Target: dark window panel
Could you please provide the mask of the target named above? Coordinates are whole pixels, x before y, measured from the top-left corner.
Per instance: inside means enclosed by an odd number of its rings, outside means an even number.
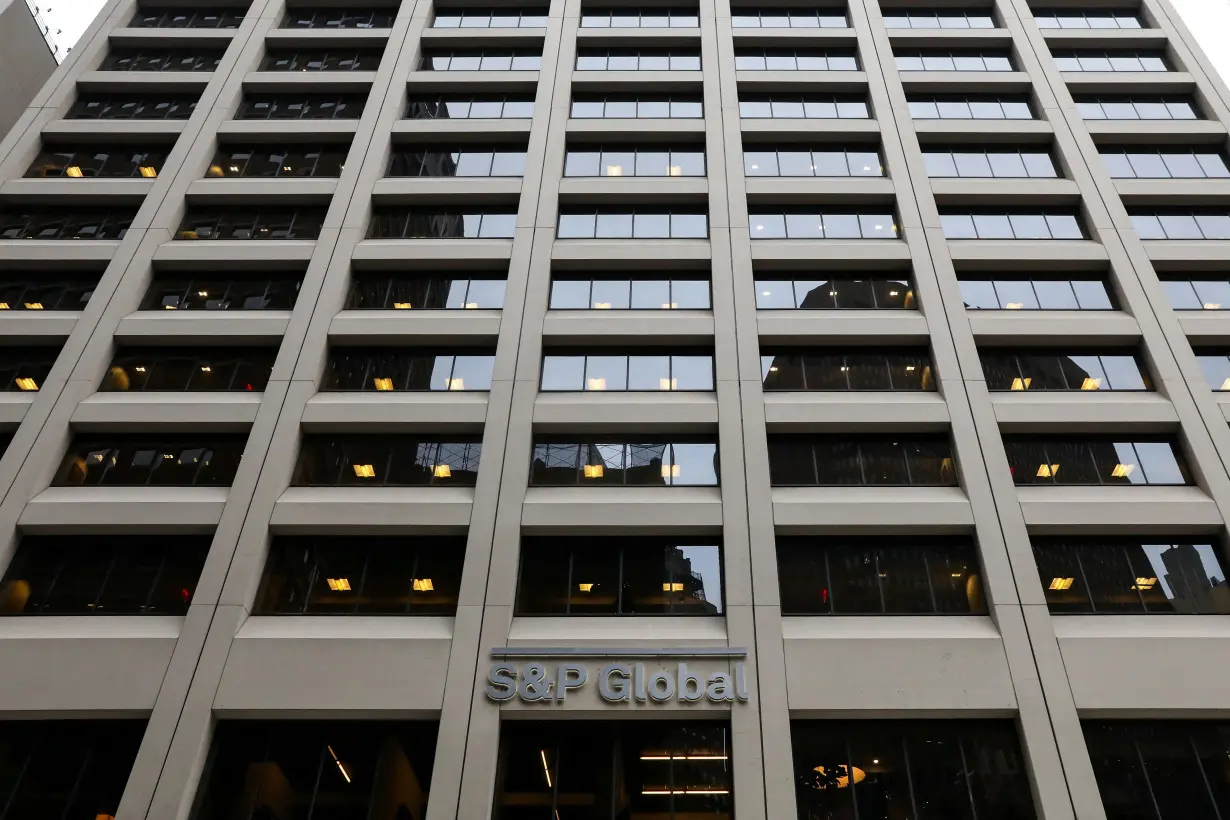
[[[430,309],[499,309],[503,307],[506,285],[506,280],[499,278],[479,278],[478,273],[472,278],[456,278],[444,275],[432,276],[356,273],[352,278],[346,309],[386,309],[407,310]]]
[[[232,391],[261,392],[267,385],[277,353],[277,348],[221,348],[214,350],[187,350],[177,353],[164,348],[152,349],[122,349],[113,360],[99,387],[100,391],[182,391],[199,392]]]
[[[244,17],[248,7],[244,6],[222,6],[200,9],[181,7],[164,8],[141,6],[128,25],[135,28],[213,28],[232,29],[238,27]]]
[[[268,207],[258,210],[212,207],[191,208],[185,215],[175,238],[179,240],[280,240],[317,238],[325,215],[325,208],[284,206]]]
[[[368,234],[369,238],[397,239],[492,238],[512,238],[516,228],[515,213],[502,210],[479,210],[468,212],[442,211],[392,206],[374,207]]]
[[[79,436],[74,439],[53,482],[53,486],[132,486],[155,485],[195,486],[230,486],[237,470],[246,440],[244,436],[225,435],[191,438],[180,436]]]
[[[1182,485],[1192,483],[1184,460],[1169,441],[1151,440],[1122,441],[1101,437],[1077,438],[1073,437],[1051,438],[1032,436],[1006,436],[1004,442],[1011,473],[1016,484],[1145,484]]]
[[[936,390],[927,352],[871,352],[831,353],[804,351],[761,352],[763,388],[768,391],[883,391]]]
[[[19,392],[35,392],[41,389],[61,350],[56,347],[0,347],[0,390]]]
[[[769,435],[770,482],[775,486],[910,485],[958,486],[958,478],[949,442],[945,439],[924,437],[818,436],[797,436]]]
[[[452,93],[433,96],[413,97],[409,100],[405,117],[413,119],[480,119],[529,118],[533,115],[534,100],[532,95],[518,94],[463,94]]]
[[[526,151],[524,146],[507,145],[497,146],[482,144],[467,145],[448,148],[425,146],[394,150],[388,170],[388,176],[467,177],[519,177],[524,175]]]
[[[419,70],[430,71],[537,71],[541,69],[541,49],[534,51],[523,49],[510,50],[495,49],[488,51],[425,52]]]
[[[367,98],[362,94],[345,94],[341,95],[323,94],[246,94],[242,100],[236,113],[236,119],[356,119],[362,114]]]
[[[396,12],[396,8],[319,8],[315,7],[299,8],[290,7],[280,25],[281,28],[309,29],[378,29],[391,27]]]
[[[219,49],[171,49],[146,47],[148,48],[111,48],[98,69],[102,71],[186,71],[209,72],[217,69],[224,51]]]
[[[390,436],[317,434],[304,436],[292,482],[293,486],[475,486],[482,444],[474,437],[454,436],[448,438],[395,435]]]
[[[514,8],[485,9],[481,8],[437,8],[432,24],[436,28],[546,28],[548,12],[546,8],[519,9]]]
[[[165,94],[147,96],[92,93],[80,93],[66,115],[67,119],[187,119],[195,108],[199,95]]]
[[[46,146],[32,162],[24,175],[28,178],[155,178],[162,167],[166,153],[166,147],[113,147],[101,146],[75,149],[69,146]]]
[[[495,351],[488,349],[458,349],[443,351],[396,348],[369,349],[365,348],[330,348],[321,390],[354,391],[490,391]]]
[[[867,277],[832,279],[819,278],[813,279],[780,280],[756,279],[757,309],[916,309],[917,305],[910,276],[874,275]]]
[[[52,209],[40,208],[0,210],[0,239],[75,240],[118,240],[123,238],[135,214],[135,209],[120,208],[104,211],[79,211],[63,208]]]
[[[599,441],[542,441],[534,444],[531,465],[530,485],[569,485],[620,484],[650,486],[717,486],[719,482],[717,447],[714,443],[691,440],[683,437],[667,439],[645,436],[632,443],[619,442],[617,437],[609,437]]]
[[[208,277],[197,278],[161,277],[155,279],[142,304],[142,310],[290,310],[294,305],[302,280],[300,275],[290,274],[274,279],[251,277],[229,279]]]
[[[86,306],[98,280],[97,275],[44,272],[24,274],[14,271],[0,273],[0,311],[15,310],[47,310],[80,311]]]

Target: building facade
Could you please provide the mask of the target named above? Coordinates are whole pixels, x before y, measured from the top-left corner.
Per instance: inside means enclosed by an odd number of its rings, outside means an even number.
[[[13,0],[0,4],[0,78],[4,79],[0,91],[0,133],[7,133],[56,69],[57,62],[49,30],[45,32],[33,9],[26,4]]]
[[[784,3],[466,2],[111,3],[0,144],[0,335],[10,360],[0,416],[7,443],[0,470],[0,818],[510,820],[1037,818],[1216,818],[1230,816],[1230,614],[1226,520],[1230,520],[1230,95],[1165,0]]]

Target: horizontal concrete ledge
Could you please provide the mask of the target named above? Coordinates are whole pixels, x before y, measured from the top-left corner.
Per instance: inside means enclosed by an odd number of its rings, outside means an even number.
[[[66,178],[23,178],[8,181],[0,185],[0,197],[18,199],[43,205],[76,203],[80,204],[139,205],[152,187],[154,180],[141,178],[132,179]]]
[[[950,92],[964,90],[970,93],[1007,92],[1029,92],[1031,85],[1030,75],[1025,72],[975,72],[953,71],[900,71],[899,77],[907,92]]]
[[[589,346],[620,345],[626,343],[677,346],[683,344],[713,345],[714,319],[711,311],[676,309],[672,310],[549,310],[545,316],[542,332],[544,345],[551,346],[582,344]]]
[[[758,272],[765,269],[787,270],[804,268],[813,271],[826,265],[852,266],[856,269],[896,269],[911,258],[908,245],[903,240],[829,240],[751,239],[750,244],[751,256]],[[731,230],[741,230],[743,226],[736,226]]]
[[[258,178],[210,179],[200,179],[192,181],[187,189],[186,198],[191,204],[228,205],[243,205],[263,203],[308,204],[329,204],[336,190],[339,179],[326,177],[318,178],[297,178],[288,177],[271,179]]]
[[[214,71],[87,71],[77,76],[77,86],[84,91],[91,92],[137,93],[141,92],[186,93],[203,90],[213,78]]]
[[[1192,345],[1213,344],[1223,345],[1230,341],[1230,309],[1226,310],[1190,311],[1174,311],[1182,330]]]
[[[520,91],[535,92],[538,81],[539,71],[432,71],[416,70],[409,73],[406,83],[411,94],[435,90],[465,90],[480,87],[494,91]]]
[[[398,533],[429,534],[463,533],[469,524],[474,495],[473,488],[461,487],[291,487],[275,502],[269,529],[276,534],[394,534]]]
[[[934,28],[889,28],[887,32],[890,42],[895,49],[912,49],[932,47],[971,48],[982,46],[993,48],[1011,47],[1012,33],[1008,29],[1000,28],[958,29],[936,27]]]
[[[867,87],[867,74],[862,71],[835,71],[741,70],[736,72],[736,81],[739,91],[773,91],[788,92],[794,89],[802,90],[823,87],[826,91],[839,92],[853,92],[864,91]]]
[[[180,431],[247,431],[254,422],[263,396],[262,392],[232,392],[215,393],[143,392],[130,393],[112,392],[92,394],[79,403],[70,418],[74,429],[82,431],[103,430],[111,432]]]
[[[425,48],[433,49],[493,47],[500,46],[541,46],[547,30],[541,27],[513,28],[435,28],[430,26],[422,30],[422,42]]]
[[[937,392],[781,392],[765,391],[764,396],[765,423],[770,432],[846,432],[904,430],[915,432],[948,430],[950,418],[945,400]]]
[[[671,91],[696,91],[702,88],[703,73],[698,71],[579,71],[574,70],[571,75],[572,88],[586,93],[597,91],[630,91],[640,87],[651,89],[656,93]]]
[[[1159,141],[1206,144],[1214,144],[1227,135],[1227,126],[1216,120],[1085,120],[1084,124],[1098,145],[1120,143],[1155,144]]]
[[[502,311],[483,309],[457,310],[345,310],[333,317],[329,329],[330,343],[387,345],[421,343],[446,344],[493,343],[498,336],[502,319]]]
[[[160,141],[174,139],[185,130],[187,120],[124,120],[75,119],[53,121],[42,127],[43,138],[53,137],[65,141],[76,141],[81,140],[115,142],[142,142],[150,139]]]
[[[1152,533],[1206,533],[1223,526],[1222,518],[1214,502],[1198,487],[1179,486],[1018,486],[1016,490],[1025,521],[1032,534],[1097,534],[1101,535]]]
[[[107,38],[110,45],[121,46],[146,47],[150,46],[167,47],[226,48],[234,37],[236,29],[209,29],[181,28],[177,29],[120,27],[111,30]]]
[[[1230,240],[1196,240],[1190,241],[1146,240],[1142,243],[1150,261],[1161,270],[1173,270],[1180,269],[1190,271],[1212,269],[1224,269],[1230,262]]]
[[[1074,205],[1079,203],[1080,192],[1076,182],[1070,179],[978,179],[930,178],[929,183],[938,205],[991,205],[995,204],[1019,206],[1032,205]]]
[[[962,533],[971,531],[974,522],[970,503],[959,487],[844,487],[774,487],[772,491],[774,520],[778,534],[841,533],[856,532],[862,534],[905,532],[918,533]]]
[[[1029,270],[1048,269],[1081,270],[1106,267],[1108,257],[1105,248],[1099,243],[1089,240],[952,240],[947,242],[949,254],[958,270],[971,270],[990,265],[997,270]]]
[[[827,344],[847,342],[865,346],[878,345],[924,344],[929,341],[928,322],[919,311],[900,310],[868,310],[864,311],[814,310],[758,310],[756,316],[760,339],[763,344],[786,344],[822,341]]]
[[[525,646],[550,650],[557,641],[569,648],[581,643],[587,647],[637,647],[656,652],[669,652],[673,649],[703,649],[708,652],[729,652],[726,619],[721,617],[581,618],[573,617],[520,617],[512,618],[505,652],[526,651]]]
[[[185,618],[181,616],[155,615],[144,615],[136,617],[120,616],[108,616],[100,614],[95,617],[42,615],[35,617],[7,617],[0,619],[0,648],[10,641],[35,639],[49,641],[88,639],[94,640],[123,639],[176,640],[180,634]]]
[[[552,534],[562,531],[581,531],[588,535],[631,535],[640,533],[709,534],[720,533],[722,524],[722,504],[720,487],[633,487],[611,486],[607,487],[532,487],[527,490],[522,510],[522,532],[526,534]]]
[[[376,181],[373,188],[372,199],[374,205],[409,204],[426,202],[467,204],[474,203],[498,203],[515,206],[521,194],[523,179],[519,177],[386,177]]]
[[[75,326],[81,312],[75,311],[13,311],[0,311],[0,338],[28,338],[40,342],[67,338]]]
[[[1043,120],[967,120],[941,119],[913,119],[913,125],[921,143],[925,146],[959,140],[972,140],[990,142],[1005,142],[1035,144],[1053,139],[1054,130],[1050,122]]]
[[[709,194],[708,180],[703,177],[574,177],[562,179],[559,185],[559,199],[563,203],[639,204],[645,206],[655,203],[707,203]]]
[[[748,657],[747,649],[728,649],[720,647],[698,647],[660,648],[644,647],[637,648],[619,647],[606,648],[598,647],[575,647],[557,648],[530,645],[525,647],[503,648],[494,648],[490,650],[490,657],[497,658],[528,659],[533,658],[603,658],[610,659],[659,658],[687,658],[692,657],[740,659]]]
[[[583,137],[600,136],[614,142],[643,140],[650,137],[655,141],[665,141],[672,142],[680,140],[704,139],[706,121],[702,118],[658,118],[650,119],[596,118],[592,119],[568,119],[565,128],[567,134]],[[529,122],[527,119],[515,122]]]
[[[1134,93],[1141,94],[1178,93],[1190,92],[1195,86],[1195,81],[1191,74],[1184,72],[1062,72],[1061,77],[1073,95],[1096,93]]]
[[[278,140],[300,141],[311,137],[327,142],[349,139],[358,129],[358,119],[344,119],[322,120],[315,119],[295,120],[276,119],[272,120],[227,120],[218,125],[218,136],[233,144],[242,139],[263,142]]]
[[[1006,346],[1021,344],[1073,342],[1083,344],[1105,344],[1128,347],[1137,343],[1141,335],[1139,324],[1133,316],[1117,311],[968,310],[966,314],[976,341]]]
[[[701,30],[699,26],[687,28],[592,28],[582,27],[577,30],[577,49],[590,49],[605,46],[616,48],[623,48],[643,42],[649,43],[653,48],[663,48],[673,46],[681,46],[695,51],[700,51]]]
[[[267,45],[274,48],[289,47],[308,47],[341,46],[382,48],[386,46],[391,34],[391,29],[385,28],[359,29],[285,29],[275,28],[267,31],[264,35]]]
[[[0,240],[0,258],[9,263],[46,263],[52,260],[102,267],[111,260],[120,244],[120,240],[15,240]]]
[[[405,240],[383,239],[365,239],[357,243],[351,257],[357,267],[367,270],[402,270],[407,262],[431,263],[443,268],[490,269],[497,266],[492,263],[504,263],[502,267],[506,268],[512,252],[512,241],[504,239],[425,239]]]
[[[374,433],[412,430],[423,432],[467,431],[480,432],[487,416],[488,396],[487,392],[438,392],[368,392],[321,392],[309,399],[302,414],[302,428],[307,432],[325,431]]]
[[[24,531],[45,534],[111,533],[211,534],[218,522],[230,491],[229,487],[134,487],[51,487],[41,492],[28,503],[19,518],[18,524]]]
[[[639,431],[688,433],[717,431],[718,410],[716,393],[658,392],[598,392],[538,393],[533,409],[533,429],[540,432],[624,432],[630,427]]]
[[[1138,47],[1143,48],[1165,48],[1167,35],[1162,29],[1101,29],[1091,30],[1069,29],[1043,29],[1042,34],[1048,46],[1053,49],[1099,47],[1103,50]]]
[[[708,240],[599,240],[572,239],[554,241],[551,251],[551,261],[562,267],[577,269],[615,268],[624,263],[651,263],[654,267],[663,269],[672,267],[698,269],[711,259],[711,248]]]
[[[755,211],[758,205],[785,204],[804,205],[822,201],[828,204],[848,203],[857,204],[884,203],[891,206],[895,195],[895,183],[886,177],[758,177],[750,176],[744,181],[750,208]],[[757,146],[745,146],[745,150],[756,150]]]
[[[122,318],[114,335],[117,342],[135,344],[195,344],[206,341],[212,344],[258,344],[262,342],[279,344],[289,323],[291,311],[275,310],[229,311],[210,311],[151,310],[137,312]]]
[[[859,142],[877,140],[882,126],[878,121],[871,119],[743,118],[740,122],[740,129],[744,137],[744,148],[753,151],[756,144],[769,145],[782,140],[833,143],[854,140]]]
[[[1209,205],[1230,203],[1230,179],[1115,179],[1115,187],[1125,205],[1141,204],[1157,206],[1166,205]]]
[[[15,427],[21,423],[34,400],[36,393],[32,392],[5,392],[0,394],[0,425],[7,427]]]
[[[243,85],[246,92],[283,92],[338,93],[347,92],[368,93],[376,76],[374,71],[257,71],[244,74]]]
[[[160,245],[154,252],[153,263],[160,269],[193,270],[206,270],[217,271],[220,264],[238,264],[249,270],[267,269],[273,267],[285,269],[290,266],[305,266],[314,253],[316,244],[314,240],[173,240]]]
[[[446,616],[391,617],[367,615],[298,615],[251,615],[241,624],[235,637],[239,640],[312,639],[344,638],[349,639],[379,638],[409,640],[451,640],[454,632],[454,618]]]
[[[397,144],[410,144],[422,141],[453,140],[464,142],[477,141],[508,140],[519,143],[528,139],[532,123],[532,119],[492,119],[414,118],[397,120],[392,126],[393,141]]]
[[[1108,432],[1114,429],[1126,432],[1153,433],[1178,430],[1179,418],[1174,407],[1166,397],[1154,392],[1079,391],[1073,392],[1053,392],[1031,391],[1009,392],[998,391],[989,393],[1001,432],[1049,432],[1059,428],[1072,432]]]

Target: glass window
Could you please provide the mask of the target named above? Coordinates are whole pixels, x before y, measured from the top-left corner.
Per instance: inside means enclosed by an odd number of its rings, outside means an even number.
[[[99,391],[184,391],[201,392],[224,391],[263,391],[267,384],[276,354],[276,348],[253,349],[229,348],[198,350],[176,354],[165,349],[130,349],[121,349],[112,362],[99,387]]]
[[[1102,390],[1138,391],[1152,389],[1139,360],[1132,354],[1107,354],[1057,355],[1053,353],[1019,354],[997,352],[985,354],[983,360],[989,389],[1014,391],[1045,390],[1095,391]]]
[[[338,485],[391,486],[435,485],[473,486],[476,480],[482,446],[473,438],[454,436],[447,440],[429,437],[319,434],[304,436],[292,482],[293,486],[334,486]]]
[[[824,353],[805,350],[801,352],[762,352],[762,365],[763,386],[765,390],[820,391],[936,390],[927,351],[899,352]]]
[[[1017,484],[1189,484],[1190,480],[1184,463],[1170,442],[1162,441],[1113,441],[1104,437],[1053,439],[1029,436],[1006,436],[1004,442],[1012,475]]]
[[[236,473],[246,437],[218,434],[204,441],[182,437],[114,436],[107,438],[80,436],[72,441],[52,486],[136,486],[152,484],[169,485],[229,486]]]
[[[645,437],[630,445],[611,441],[579,443],[571,442],[544,442],[535,444],[531,467],[530,485],[573,484],[620,484],[658,486],[716,486],[718,482],[716,444],[685,440],[664,441],[655,437]],[[590,377],[587,360],[587,384]]]
[[[853,484],[860,485],[933,485],[956,486],[958,482],[949,442],[936,438],[910,438],[803,436],[771,436],[769,449],[771,480],[776,487],[794,484],[828,486]],[[817,472],[812,472],[804,466],[809,455],[814,461]]]

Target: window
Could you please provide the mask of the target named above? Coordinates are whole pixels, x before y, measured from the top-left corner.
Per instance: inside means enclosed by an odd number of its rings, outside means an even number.
[[[685,238],[708,239],[708,219],[706,213],[690,208],[667,208],[660,211],[644,209],[621,208],[610,206],[601,206],[595,209],[560,211],[556,237],[560,239],[583,238],[637,238],[641,239],[662,238]]]
[[[195,71],[206,72],[215,70],[219,64],[224,51],[215,49],[121,48],[112,48],[99,67],[99,71]]]
[[[821,119],[869,119],[870,109],[865,96],[850,95],[796,94],[785,92],[750,93],[746,91],[739,96],[740,118]]]
[[[758,147],[753,144],[743,152],[746,176],[820,177],[869,176],[884,177],[883,161],[876,146],[846,149],[833,148],[826,146],[787,148],[780,150],[754,150]]]
[[[787,310],[918,309],[910,276],[885,274],[868,276],[849,275],[838,278],[819,277],[804,279],[756,279],[757,309]]]
[[[246,440],[245,436],[212,434],[207,437],[130,435],[78,436],[71,443],[52,486],[230,486],[237,470]]]
[[[46,310],[79,311],[84,309],[98,281],[98,275],[64,273],[49,271],[34,274],[11,271],[0,271],[0,311],[13,310]]]
[[[1007,436],[1004,440],[1010,471],[1016,484],[1119,485],[1183,485],[1192,483],[1185,464],[1169,441],[1160,439],[1120,440],[1099,436],[1080,438],[1066,437]]]
[[[48,206],[40,208],[0,209],[0,240],[24,239],[47,240],[122,240],[135,214],[135,209],[116,209],[108,211],[90,211]]]
[[[1043,240],[1086,239],[1080,219],[1076,214],[1052,211],[1034,211],[1018,213],[940,213],[941,225],[947,240],[971,239],[992,240],[1000,239]]]
[[[664,8],[586,8],[581,11],[581,28],[699,28],[699,19],[696,9]]]
[[[246,94],[236,113],[236,119],[357,119],[362,113],[366,100],[366,94],[312,94],[296,95]]]
[[[1081,724],[1105,811],[1108,820],[1160,820],[1171,817],[1210,819],[1225,816],[1230,810],[1230,775],[1220,763],[1230,756],[1230,725],[1223,721],[1207,720],[1083,720]]]
[[[512,238],[516,228],[516,213],[506,211],[477,211],[461,212],[394,206],[373,207],[372,220],[369,228],[368,239],[387,239]]]
[[[1230,178],[1230,173],[1225,154],[1215,149],[1197,150],[1184,149],[1146,150],[1102,149],[1101,154],[1112,178]]]
[[[1220,279],[1214,274],[1207,278],[1162,278],[1161,282],[1174,310],[1217,310],[1230,309],[1230,281],[1223,275]]]
[[[680,486],[718,486],[719,480],[717,444],[680,436],[676,437],[642,436],[637,439],[638,443],[618,443],[618,437],[613,435],[603,439],[604,443],[592,440],[577,444],[577,439],[541,439],[534,444],[530,478],[531,486],[577,485]]]
[[[938,818],[994,818],[998,820],[1032,820],[1035,816],[1026,764],[1011,720],[950,719],[946,720],[792,720],[791,737],[799,818],[838,818],[891,817],[897,806],[924,806]]]
[[[388,176],[463,177],[522,177],[525,171],[526,149],[524,145],[491,146],[479,144],[447,148],[435,146],[420,146],[394,149],[388,172]]]
[[[1098,539],[1070,538],[1033,538],[1033,548],[1039,576],[1052,614],[1230,614],[1230,598],[1227,594],[1226,575],[1219,561],[1215,545],[1205,538],[1203,543],[1193,543],[1187,538],[1179,539],[1181,543],[1169,543],[1167,538],[1128,538]]]
[[[274,277],[265,274],[246,276],[208,276],[194,277],[172,276],[155,278],[141,306],[141,310],[289,310],[293,308],[302,282],[301,274],[289,273]]]
[[[546,28],[548,19],[548,10],[544,8],[527,9],[507,8],[493,9],[471,8],[445,8],[438,9],[431,27],[440,28]]]
[[[431,71],[539,71],[541,67],[541,48],[537,53],[527,50],[497,51],[472,51],[438,52],[424,54],[420,70]]]
[[[798,436],[770,435],[768,441],[771,485],[776,486],[824,486],[857,485],[907,486],[915,485],[958,486],[958,478],[948,438],[932,436],[889,437],[879,436]]]
[[[1041,351],[1032,353],[1014,353],[1006,351],[985,351],[980,355],[988,390],[996,391],[1145,391],[1154,389],[1137,356],[1129,353],[1098,353],[1067,354]]]
[[[924,11],[917,11],[894,8],[885,11],[883,19],[886,27],[892,29],[991,29],[996,27],[993,15],[988,11],[963,11],[959,9],[944,9]]]
[[[81,93],[66,115],[66,119],[187,119],[195,108],[199,95],[165,94],[145,97],[134,95]]]
[[[672,275],[647,273],[632,279],[618,275],[598,276],[568,272],[556,272],[552,277],[549,307],[553,309],[600,310],[647,310],[696,309],[707,310],[711,308],[709,278],[689,277],[681,273]]]
[[[737,48],[735,52],[735,66],[738,71],[859,71],[858,59],[854,52],[811,49],[798,50],[778,48]]]
[[[304,436],[292,482],[293,486],[475,486],[481,455],[481,444],[476,436],[453,436],[448,439],[410,435],[362,435],[320,434]]]
[[[167,149],[162,147],[108,147],[100,146],[96,148],[61,146],[48,146],[41,151],[31,164],[25,174],[26,178],[156,178],[164,163]]]
[[[374,71],[378,69],[383,55],[383,48],[351,48],[336,46],[330,48],[298,49],[267,49],[258,69],[264,71]]]
[[[396,12],[396,8],[319,8],[315,7],[295,8],[288,8],[287,13],[281,24],[281,28],[314,29],[371,29],[390,28]]]
[[[1202,118],[1199,108],[1192,97],[1160,96],[1127,96],[1083,97],[1077,96],[1075,100],[1077,111],[1084,120],[1193,120]]]
[[[651,71],[668,70],[699,71],[701,67],[701,58],[699,53],[694,50],[685,49],[669,50],[645,49],[636,50],[620,49],[603,49],[583,48],[578,50],[575,66],[577,71]]]
[[[203,392],[236,391],[261,392],[266,388],[277,353],[277,348],[220,348],[213,351],[194,349],[178,352],[164,348],[152,349],[121,349],[115,357],[99,389],[104,392],[130,391],[135,392]]]
[[[213,536],[120,535],[23,536],[0,585],[0,615],[186,615]]]
[[[705,155],[703,147],[683,146],[632,147],[620,144],[605,146],[577,146],[566,151],[564,162],[564,176],[572,177],[619,176],[644,176],[648,177],[681,176],[702,177],[706,176]]]
[[[1196,349],[1196,357],[1205,375],[1207,381],[1211,389],[1218,392],[1230,391],[1230,355],[1223,351],[1213,351]]]
[[[885,209],[880,211],[834,212],[802,211],[793,209],[783,212],[753,212],[749,217],[749,227],[752,240],[782,239],[898,239],[898,227],[892,214]]]
[[[425,816],[431,780],[438,726],[435,722],[375,720],[240,720],[220,720],[214,730],[212,745],[202,773],[193,820],[222,820],[233,817],[237,805],[251,818],[278,817],[289,806],[314,809],[311,814],[339,818],[419,818]]]
[[[330,348],[321,390],[347,391],[490,391],[495,351],[485,350],[446,352],[401,348],[365,349],[353,348]]]
[[[896,65],[899,71],[949,71],[972,72],[1010,72],[1014,70],[1012,61],[1008,53],[983,52],[964,50],[955,51],[939,50],[924,50],[896,54]]]
[[[413,539],[405,536],[346,536],[273,537],[253,613],[258,615],[343,614],[378,615],[455,615],[466,544],[465,537],[433,536]]]
[[[807,8],[801,7],[760,9],[756,7],[737,6],[732,9],[732,27],[737,28],[848,28],[849,24],[846,16],[840,8]]]
[[[997,148],[965,151],[924,150],[924,159],[929,177],[937,178],[960,177],[985,178],[1055,178],[1061,176],[1049,151],[1040,149],[1007,149]]]
[[[317,239],[325,214],[324,208],[306,206],[296,209],[291,206],[275,206],[258,211],[234,208],[212,207],[189,208],[175,237],[178,240],[271,240]]]
[[[1163,72],[1171,70],[1161,52],[1110,51],[1096,50],[1080,50],[1078,51],[1055,51],[1052,56],[1061,72]]]
[[[994,120],[1025,120],[1036,119],[1028,97],[1020,95],[909,95],[908,106],[911,117],[915,119]]]
[[[412,97],[407,105],[406,118],[413,119],[527,119],[533,117],[534,99],[532,94],[464,94],[451,93],[432,96]]]
[[[488,275],[473,274],[470,278],[456,278],[446,275],[429,276],[409,274],[385,274],[357,272],[352,275],[350,289],[345,309],[372,310],[388,309],[401,310],[440,309],[502,309],[505,297],[506,279]]]
[[[633,353],[611,351],[602,353],[573,353],[552,351],[544,354],[540,389],[545,392],[560,391],[612,392],[639,391],[714,391],[713,356],[711,352],[660,352],[647,350]]]
[[[985,614],[987,610],[974,544],[968,539],[957,537],[904,538],[830,537],[777,537],[776,543],[782,612],[788,615],[848,615]]]
[[[349,150],[349,145],[305,145],[268,146],[220,147],[207,171],[205,177],[338,177],[343,169]]]
[[[831,353],[820,350],[806,350],[801,351],[763,351],[760,357],[763,389],[769,391],[936,391],[929,354],[926,350],[881,352],[873,350],[845,353]]]
[[[1063,277],[1051,278],[1035,274],[1019,278],[1003,275],[999,278],[973,274],[960,277],[959,284],[966,310],[1113,310],[1118,309],[1105,280],[1091,276],[1076,278]]]
[[[1143,240],[1230,240],[1230,209],[1188,209],[1157,209],[1146,211],[1133,209],[1129,214],[1133,227]]]
[[[60,351],[58,347],[5,347],[0,348],[0,390],[12,392],[22,391],[31,392],[40,390]]]
[[[140,7],[137,13],[128,25],[134,28],[216,28],[229,29],[238,28],[244,17],[248,7],[246,5],[241,7],[215,7],[211,9],[195,9],[188,7],[163,8],[155,7]]]
[[[570,116],[577,119],[656,119],[675,118],[694,119],[703,117],[703,103],[699,94],[657,94],[651,93],[637,94],[617,92],[602,94],[575,94],[572,101]]]
[[[1137,29],[1144,28],[1139,16],[1132,12],[1100,11],[1088,11],[1082,12],[1078,10],[1065,9],[1052,11],[1039,10],[1033,13],[1037,26],[1042,29]]]
[[[568,538],[522,538],[516,615],[718,615],[723,612],[721,547],[711,538],[686,539],[640,536],[629,538],[604,537]]]
[[[6,806],[13,817],[109,817],[116,813],[145,732],[146,720],[25,719],[0,722],[0,805]]]
[[[500,745],[492,820],[567,817],[569,813],[583,818],[653,818],[657,820],[684,820],[703,817],[707,820],[733,820],[733,786],[732,739],[728,723],[707,720],[690,723],[665,720],[661,715],[652,720],[560,721],[502,721],[500,728]],[[582,812],[569,811],[582,806]]]

